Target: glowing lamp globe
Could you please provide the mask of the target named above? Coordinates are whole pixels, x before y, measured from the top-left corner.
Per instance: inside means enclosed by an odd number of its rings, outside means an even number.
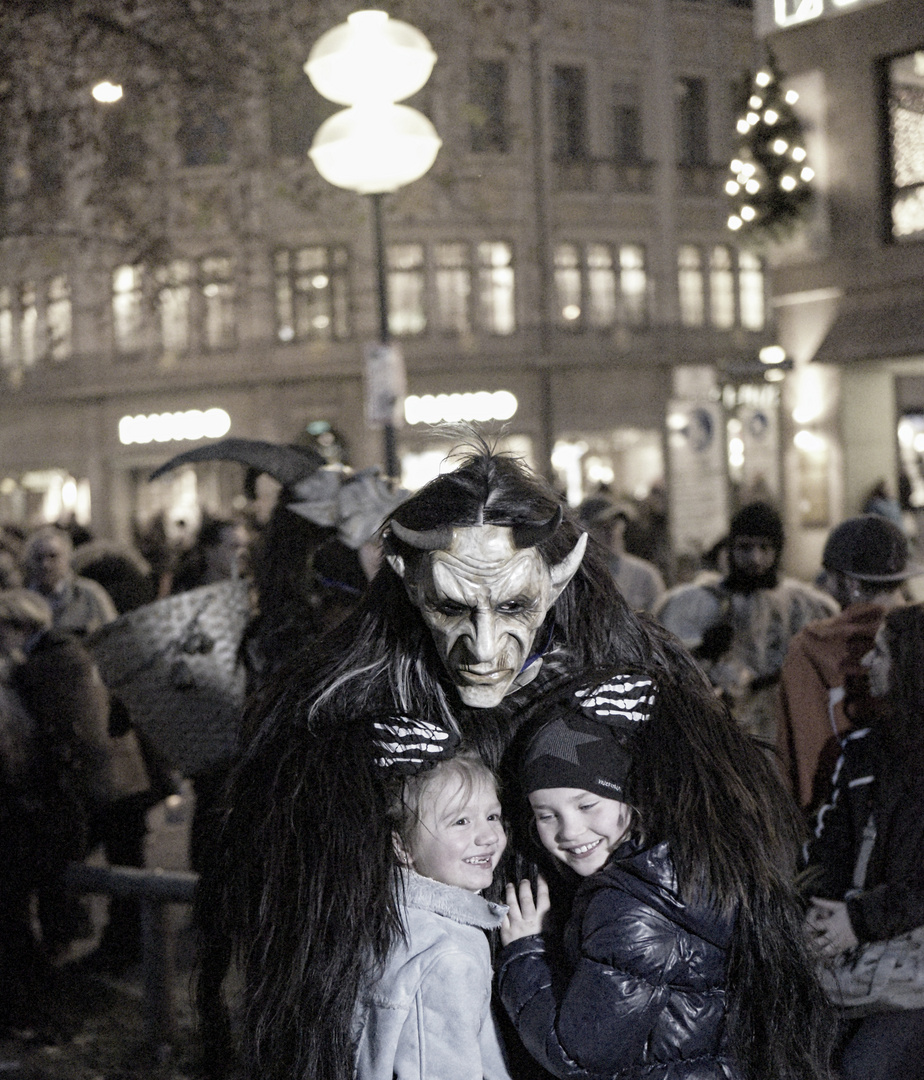
[[[390,18],[386,11],[364,10],[352,13],[346,21],[323,34],[311,49],[304,70],[319,93],[326,98],[342,105],[355,105],[369,101],[397,102],[414,94],[427,82],[436,60],[436,55],[425,35],[408,23]]]
[[[309,155],[322,177],[333,185],[363,194],[391,192],[422,177],[433,164],[442,142],[431,122],[419,112],[407,106],[395,104],[355,106],[341,111],[324,122],[315,135]]]

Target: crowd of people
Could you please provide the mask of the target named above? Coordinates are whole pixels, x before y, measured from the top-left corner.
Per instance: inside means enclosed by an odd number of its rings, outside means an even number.
[[[0,1024],[11,1032],[52,1019],[55,981],[74,941],[90,932],[80,902],[63,887],[64,867],[99,849],[111,865],[144,866],[148,814],[181,777],[95,665],[94,633],[140,607],[224,581],[247,581],[253,608],[237,654],[247,679],[236,752],[191,778],[196,798],[189,862],[200,876],[196,904],[203,1072],[215,1080],[531,1080],[543,1077],[694,1080],[868,1080],[924,1077],[924,609],[908,590],[918,568],[895,515],[863,513],[832,528],[813,583],[785,576],[783,520],[770,502],[747,503],[734,514],[711,562],[691,580],[672,584],[653,504],[644,558],[638,510],[600,491],[571,511],[541,479],[476,437],[456,466],[411,496],[368,477],[316,469],[286,474],[270,521],[205,517],[195,543],[167,558],[43,525],[25,535],[8,528],[0,545],[0,837],[12,868],[0,887]],[[903,996],[869,994],[864,1006],[840,996],[831,971],[857,970],[907,938],[921,955],[905,961]],[[85,970],[112,970],[138,963],[141,933],[136,901],[113,899],[98,947],[81,961]]]

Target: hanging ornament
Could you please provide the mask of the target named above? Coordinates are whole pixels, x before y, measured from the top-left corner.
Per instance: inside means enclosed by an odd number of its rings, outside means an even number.
[[[802,122],[792,107],[798,99],[797,91],[784,89],[780,81],[773,55],[754,77],[746,109],[737,120],[738,144],[725,188],[731,202],[728,228],[737,234],[742,245],[757,247],[789,240],[805,221],[812,201],[814,172],[808,163]]]

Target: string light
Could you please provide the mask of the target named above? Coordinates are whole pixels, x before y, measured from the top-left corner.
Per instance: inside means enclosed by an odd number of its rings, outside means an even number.
[[[738,149],[730,164],[730,174],[724,185],[725,193],[734,203],[726,225],[755,244],[782,239],[803,217],[812,195],[809,185],[815,174],[807,164],[801,123],[791,107],[799,98],[798,92],[781,88],[772,58],[769,66],[758,71],[745,109],[736,122],[736,129],[740,137]]]

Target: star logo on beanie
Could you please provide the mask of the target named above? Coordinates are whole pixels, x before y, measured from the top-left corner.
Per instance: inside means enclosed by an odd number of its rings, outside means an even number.
[[[562,718],[550,722],[543,730],[543,739],[534,743],[525,763],[528,766],[539,757],[548,757],[579,766],[581,759],[578,748],[584,744],[601,742],[601,736],[576,730],[568,725]]]

